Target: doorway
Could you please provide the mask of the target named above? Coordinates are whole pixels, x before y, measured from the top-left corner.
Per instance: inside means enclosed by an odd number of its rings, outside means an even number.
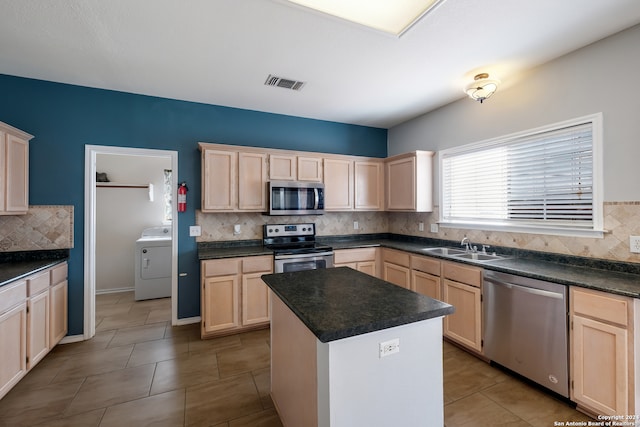
[[[84,339],[90,339],[95,335],[96,321],[96,267],[98,262],[97,257],[97,209],[96,172],[102,172],[97,170],[98,158],[103,155],[107,156],[111,155],[124,156],[123,159],[143,160],[148,159],[165,159],[170,162],[172,179],[169,185],[171,195],[176,194],[177,188],[176,182],[178,174],[178,151],[87,145],[85,149],[85,228],[84,251],[84,269],[85,273],[84,288]],[[171,320],[173,326],[177,323],[177,234],[177,218],[176,203],[172,203],[169,217],[172,217],[171,270]]]

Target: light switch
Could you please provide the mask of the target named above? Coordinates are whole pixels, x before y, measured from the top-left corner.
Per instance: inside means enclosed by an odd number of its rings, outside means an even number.
[[[201,236],[201,227],[198,225],[194,226],[190,226],[189,229],[189,233],[190,237],[197,237]]]

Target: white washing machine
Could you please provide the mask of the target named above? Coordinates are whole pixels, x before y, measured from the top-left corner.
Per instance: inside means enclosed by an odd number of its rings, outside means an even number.
[[[172,255],[172,239],[171,226],[160,226],[144,229],[140,238],[136,241],[135,256],[135,300],[143,300],[168,297],[171,297]]]

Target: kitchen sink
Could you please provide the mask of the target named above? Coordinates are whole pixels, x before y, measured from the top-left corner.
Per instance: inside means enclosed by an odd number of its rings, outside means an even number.
[[[461,253],[463,254],[451,255],[455,258],[472,260],[481,261],[487,261],[505,259],[505,257],[500,255],[481,253]]]
[[[434,247],[432,248],[426,248],[421,250],[432,254],[441,255],[446,255],[455,256],[463,254],[467,252],[464,250],[445,247]]]

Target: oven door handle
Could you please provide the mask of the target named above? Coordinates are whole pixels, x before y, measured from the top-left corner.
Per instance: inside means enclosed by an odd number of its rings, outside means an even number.
[[[332,256],[335,254],[332,252],[320,252],[318,253],[308,254],[300,255],[302,254],[280,255],[275,255],[274,258],[275,260],[288,259],[301,259],[299,260],[308,259],[319,258],[327,256]]]

